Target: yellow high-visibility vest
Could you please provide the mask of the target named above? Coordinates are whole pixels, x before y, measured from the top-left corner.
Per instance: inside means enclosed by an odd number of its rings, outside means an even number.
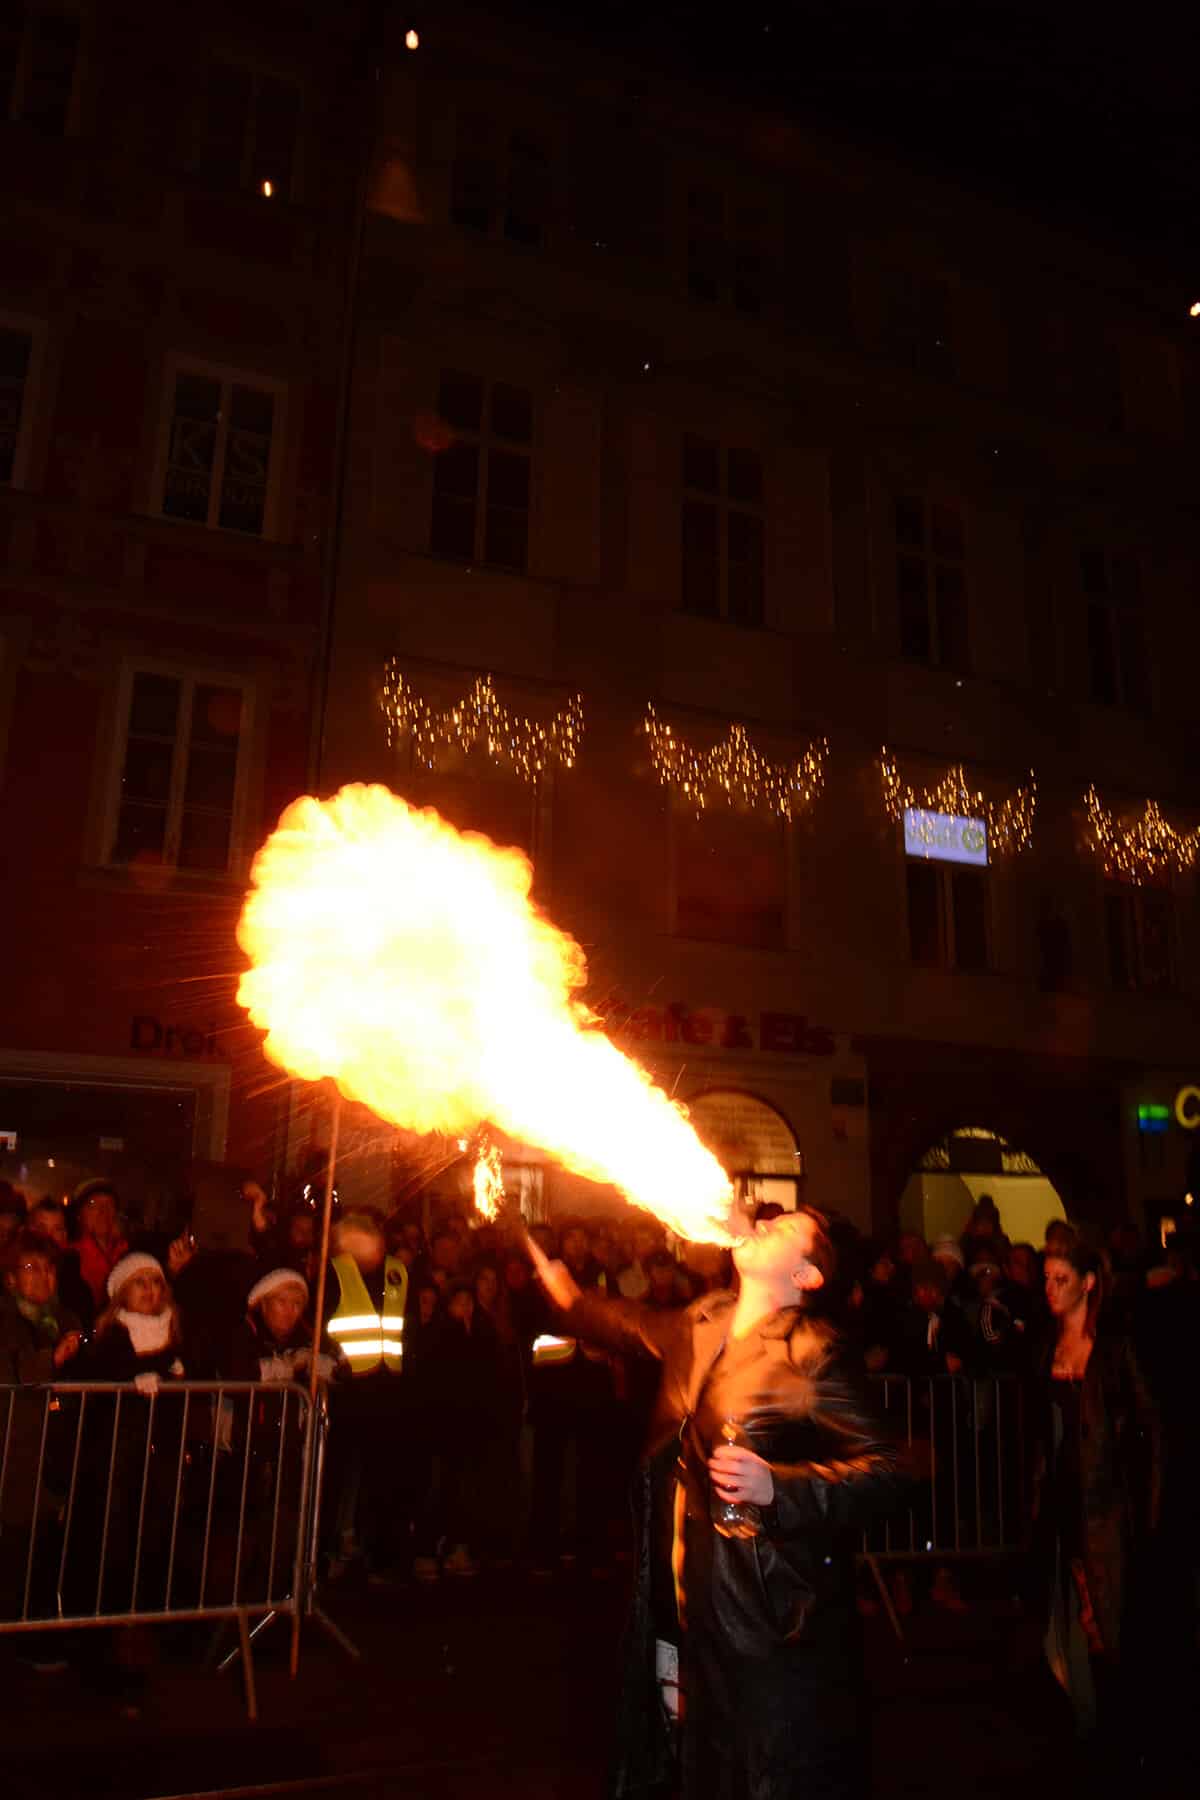
[[[401,1260],[388,1256],[384,1265],[384,1289],[382,1314],[375,1308],[358,1266],[350,1255],[339,1255],[331,1261],[339,1283],[339,1302],[326,1328],[340,1345],[355,1375],[374,1371],[382,1363],[396,1373],[402,1368],[404,1318],[408,1287],[408,1271]]]

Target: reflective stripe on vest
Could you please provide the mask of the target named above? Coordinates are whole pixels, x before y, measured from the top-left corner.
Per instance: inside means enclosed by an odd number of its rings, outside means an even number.
[[[327,1324],[328,1332],[340,1345],[348,1360],[353,1374],[369,1373],[382,1363],[397,1373],[402,1367],[404,1316],[408,1285],[408,1270],[400,1260],[389,1256],[384,1263],[384,1293],[382,1314],[375,1310],[361,1272],[351,1256],[339,1255],[331,1261],[339,1283],[339,1305]]]
[[[576,1339],[542,1334],[534,1340],[532,1348],[532,1361],[535,1368],[569,1361],[576,1349]]]

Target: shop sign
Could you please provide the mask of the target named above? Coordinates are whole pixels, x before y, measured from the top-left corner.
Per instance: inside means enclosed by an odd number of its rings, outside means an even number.
[[[631,1007],[620,994],[611,994],[594,1005],[610,1036],[637,1043],[676,1044],[722,1050],[822,1057],[835,1055],[836,1043],[832,1029],[813,1023],[806,1015],[777,1011],[764,1011],[754,1014],[731,1013],[712,1007],[693,1008],[689,1003],[678,1001],[658,1006]]]
[[[203,1058],[220,1058],[224,1053],[218,1045],[215,1025],[206,1030],[169,1024],[152,1015],[134,1015],[131,1021],[130,1046],[133,1052],[150,1055],[175,1056],[193,1060]]]
[[[906,856],[983,867],[988,865],[987,831],[985,822],[978,819],[908,806],[904,812],[904,839]]]
[[[1200,1127],[1200,1086],[1188,1085],[1181,1088],[1176,1095],[1174,1105],[1175,1116],[1178,1123],[1185,1130],[1195,1130]]]

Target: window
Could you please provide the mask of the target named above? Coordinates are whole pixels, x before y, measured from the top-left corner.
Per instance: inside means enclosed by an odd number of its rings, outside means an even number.
[[[459,769],[430,771],[415,769],[405,782],[403,791],[413,804],[422,807],[431,806],[461,831],[480,833],[498,846],[515,846],[532,858],[539,847],[537,839],[539,796],[534,787],[507,771],[495,768],[481,751],[463,757]]]
[[[968,667],[969,653],[964,523],[960,510],[952,504],[908,496],[895,499],[895,526],[899,639],[902,655],[940,667],[962,671]]]
[[[885,349],[898,361],[918,374],[951,380],[955,373],[953,346],[951,294],[948,284],[939,280],[915,276],[908,271],[893,271],[884,278],[882,333]]]
[[[240,775],[247,734],[248,697],[242,684],[189,674],[139,668],[129,678],[124,718],[120,771],[107,859],[116,865],[168,865],[193,872],[224,873],[230,868],[235,853],[235,827]]]
[[[767,284],[767,218],[761,209],[736,203],[718,189],[697,186],[689,189],[687,204],[687,285],[690,298],[704,304],[725,304],[746,315],[759,315],[764,308]]]
[[[661,144],[651,136],[643,139],[631,122],[599,121],[585,117],[576,122],[570,165],[571,190],[570,200],[573,229],[579,243],[596,251],[660,261],[664,254],[665,179]]]
[[[551,149],[545,138],[527,128],[505,129],[489,118],[465,114],[459,117],[451,185],[451,218],[461,229],[487,236],[500,236],[515,244],[535,248],[545,243],[549,230],[553,197]]]
[[[202,98],[200,128],[195,163],[196,171],[219,186],[246,189],[276,198],[287,198],[294,192],[301,95],[293,82],[246,67],[217,60],[208,66]]]
[[[232,374],[197,366],[176,368],[171,375],[171,396],[158,504],[164,516],[261,537],[270,534],[275,453],[280,433],[282,394],[275,386],[255,383]]]
[[[764,618],[765,561],[764,479],[759,453],[746,449],[725,449],[714,442],[690,435],[684,437],[682,460],[682,605],[685,612],[753,627],[762,626]]]
[[[1110,982],[1117,989],[1154,991],[1169,988],[1174,984],[1173,930],[1173,905],[1171,892],[1165,888],[1111,886],[1104,895],[1106,935]]]
[[[1139,563],[1133,553],[1110,554],[1093,548],[1080,553],[1081,582],[1087,605],[1088,662],[1091,698],[1101,704],[1124,706],[1136,711],[1149,711],[1149,689]]]
[[[457,371],[442,371],[439,389],[439,414],[454,434],[454,441],[435,457],[430,545],[434,553],[523,571],[527,567],[534,403],[528,390]]]
[[[987,878],[982,871],[911,858],[906,860],[906,875],[910,952],[914,964],[976,972],[989,967],[988,899]]]
[[[1039,989],[1045,993],[1067,993],[1073,988],[1073,951],[1070,924],[1051,897],[1046,897],[1036,927],[1037,978]]]
[[[679,936],[765,948],[782,948],[786,945],[787,826],[730,811],[707,812],[698,819],[681,811],[673,815],[675,874],[675,930]]]
[[[36,349],[35,330],[0,320],[0,485],[11,486],[20,485],[24,476],[31,422],[30,398]]]
[[[0,6],[0,105],[7,117],[53,135],[63,135],[69,122],[78,71],[81,20],[76,15],[49,7],[13,4],[13,0],[5,0]]]

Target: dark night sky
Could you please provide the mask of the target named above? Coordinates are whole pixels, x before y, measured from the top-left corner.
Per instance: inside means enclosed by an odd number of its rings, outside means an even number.
[[[1084,6],[1077,0],[956,0],[739,0],[725,8],[707,0],[501,0],[561,31],[772,103],[800,120],[807,119],[936,169],[957,172],[1054,221],[1127,248],[1168,274],[1200,288],[1200,27],[1192,10],[1133,4]]]

